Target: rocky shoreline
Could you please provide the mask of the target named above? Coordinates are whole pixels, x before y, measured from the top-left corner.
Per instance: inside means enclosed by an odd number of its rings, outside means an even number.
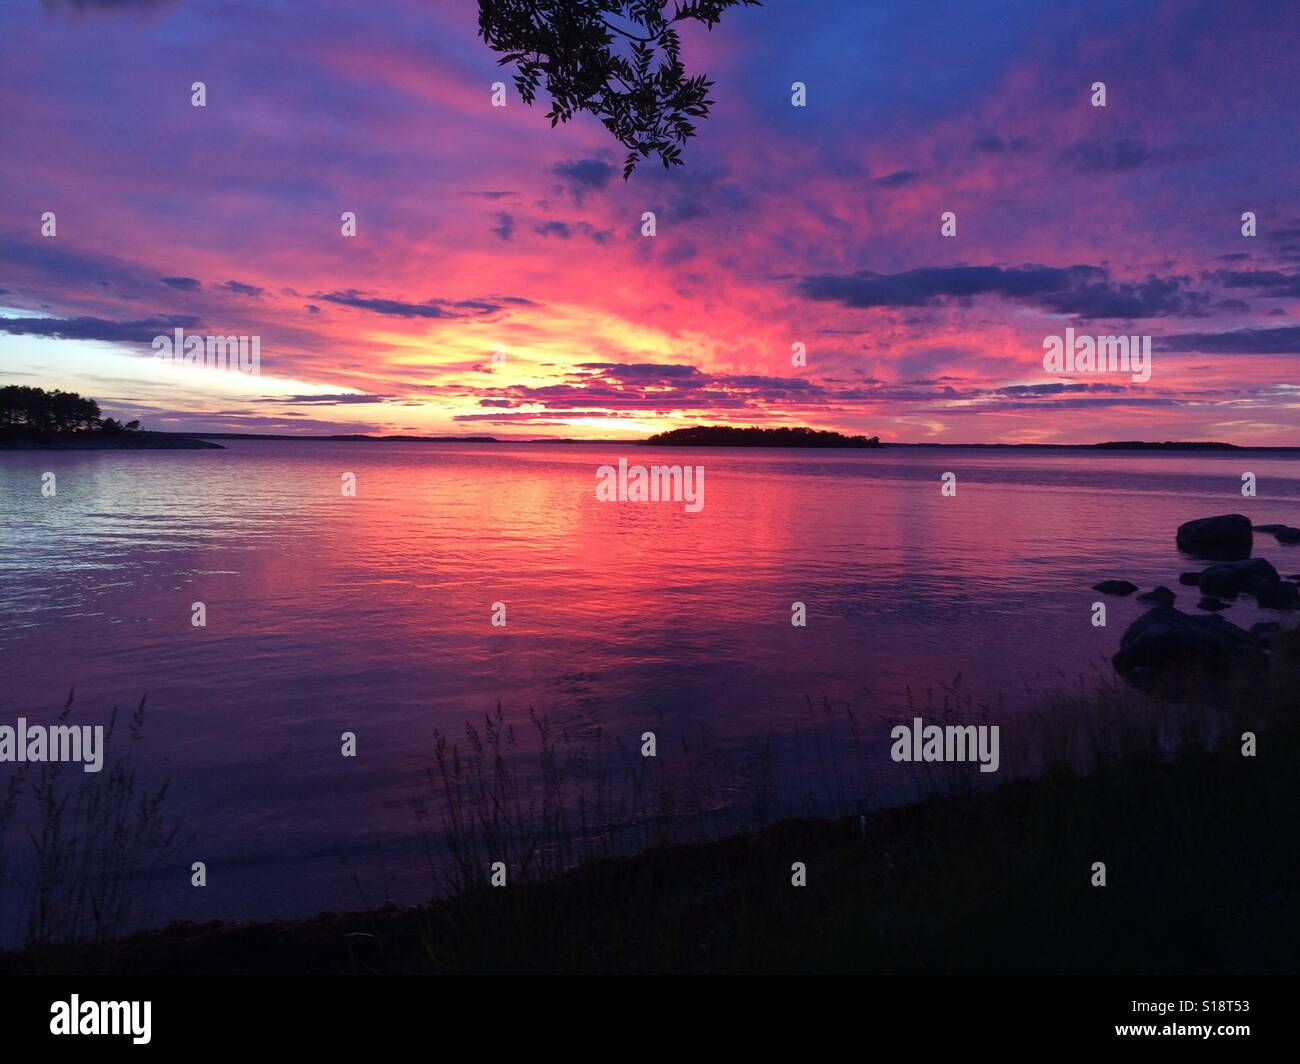
[[[1175,545],[1184,556],[1214,563],[1201,570],[1180,573],[1178,584],[1200,591],[1197,607],[1211,616],[1192,615],[1175,608],[1176,593],[1161,585],[1137,596],[1135,600],[1154,607],[1130,624],[1112,661],[1117,673],[1132,686],[1147,691],[1184,695],[1193,689],[1212,696],[1218,685],[1247,670],[1265,667],[1273,639],[1282,628],[1278,621],[1260,621],[1246,630],[1217,615],[1244,595],[1253,597],[1260,608],[1283,611],[1300,610],[1300,574],[1284,578],[1268,559],[1253,556],[1255,532],[1272,534],[1280,545],[1300,542],[1300,530],[1284,524],[1252,525],[1250,519],[1237,513],[1187,521],[1176,530]],[[1126,596],[1138,591],[1138,586],[1127,580],[1109,579],[1093,585],[1093,589],[1107,595]]]

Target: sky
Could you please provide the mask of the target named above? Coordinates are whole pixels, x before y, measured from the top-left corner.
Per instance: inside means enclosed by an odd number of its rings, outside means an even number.
[[[97,398],[105,412],[158,430],[633,438],[689,424],[804,425],[902,442],[1073,443],[1142,439],[1300,445],[1300,6],[1289,1],[940,0],[922,5],[870,0],[777,0],[728,11],[711,33],[691,24],[682,33],[686,72],[712,78],[714,106],[672,171],[648,161],[624,182],[622,146],[590,115],[551,129],[545,99],[528,107],[479,36],[474,0],[374,0],[365,4],[292,0],[7,0],[0,8],[0,383],[64,388]],[[1045,368],[1044,342],[1072,335],[1152,337],[1151,375]],[[259,375],[166,365],[153,356],[153,336],[190,334],[259,336]],[[508,83],[504,108],[491,105],[495,81]],[[343,236],[342,213],[356,214],[356,236]],[[191,105],[196,81],[206,86],[206,107]],[[793,106],[793,83],[806,86],[806,106]]]

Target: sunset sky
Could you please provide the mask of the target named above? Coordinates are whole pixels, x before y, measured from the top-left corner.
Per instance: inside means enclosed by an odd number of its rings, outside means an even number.
[[[474,0],[379,0],[364,4],[266,0],[7,0],[0,10],[0,381],[74,389],[153,429],[633,438],[690,423],[811,426],[917,442],[1089,442],[1129,438],[1300,444],[1300,5],[1288,2],[875,2],[871,0],[779,0],[728,12],[712,34],[691,26],[683,35],[686,71],[715,79],[713,111],[672,172],[647,162],[624,183],[621,146],[590,116],[552,130],[544,102],[491,107],[491,83],[510,79],[478,36]],[[1043,370],[1043,338],[1066,330],[1154,336],[1154,372],[1144,385],[1121,373],[1053,376]],[[175,329],[261,336],[260,377],[160,366],[148,341]],[[358,236],[341,236],[341,212],[356,211]],[[206,82],[207,107],[191,107],[192,82]],[[792,82],[807,84],[807,107],[791,106]],[[956,212],[957,236],[939,235],[943,212]],[[1242,236],[1242,212],[1257,213],[1258,236]],[[642,212],[656,212],[657,236],[641,236]],[[44,211],[56,212],[57,236],[40,235]],[[1090,105],[1095,81],[1106,83],[1107,107]],[[806,344],[808,366],[791,365],[793,343]]]

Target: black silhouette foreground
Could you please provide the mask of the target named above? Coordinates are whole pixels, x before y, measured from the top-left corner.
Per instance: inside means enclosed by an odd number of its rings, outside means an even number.
[[[984,793],[956,791],[907,806],[835,819],[789,819],[719,841],[660,844],[638,854],[586,862],[557,878],[529,878],[506,887],[474,886],[427,904],[262,923],[180,923],[109,942],[51,945],[0,954],[0,974],[67,973],[646,973],[777,972],[914,973],[1296,973],[1300,930],[1300,852],[1284,828],[1300,818],[1300,789],[1293,784],[1300,743],[1293,693],[1300,671],[1300,636],[1292,632],[1276,645],[1269,669],[1216,705],[1221,739],[1206,745],[1199,717],[1179,712],[1161,720],[1150,702],[1119,689],[1070,696],[1044,706],[1041,775]],[[1084,770],[1056,758],[1090,734],[1103,737]],[[1092,864],[1101,859],[1124,886],[1092,886]],[[1246,729],[1257,735],[1261,757],[1244,757],[1238,737]],[[1169,753],[1160,756],[1142,737],[1160,728]],[[807,887],[791,886],[791,863],[807,865]]]

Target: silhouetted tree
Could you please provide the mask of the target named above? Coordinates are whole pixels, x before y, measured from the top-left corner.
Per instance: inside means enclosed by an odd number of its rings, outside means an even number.
[[[48,391],[35,387],[10,385],[0,388],[0,426],[23,429],[29,433],[38,435],[98,430],[101,426],[99,408],[95,400],[84,398],[77,394],[58,390]]]
[[[846,436],[834,431],[816,430],[803,426],[769,428],[721,426],[689,426],[653,435],[646,440],[646,444],[672,446],[790,447],[855,448],[872,448],[881,446],[878,436]]]
[[[523,100],[531,105],[542,82],[551,99],[550,123],[568,122],[580,110],[594,114],[628,150],[623,176],[627,179],[639,159],[657,153],[666,168],[681,161],[680,145],[696,133],[691,118],[706,118],[712,102],[707,95],[713,83],[702,75],[688,78],[680,59],[680,42],[675,24],[697,21],[711,30],[726,9],[736,6],[760,6],[761,0],[686,0],[668,5],[661,0],[480,0],[479,33],[491,49],[502,54],[499,65],[516,64],[515,86]]]

